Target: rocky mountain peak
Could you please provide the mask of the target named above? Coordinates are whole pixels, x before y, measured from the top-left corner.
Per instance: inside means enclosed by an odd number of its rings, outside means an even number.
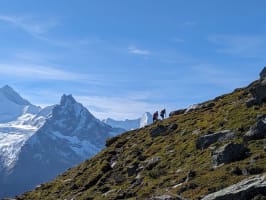
[[[61,98],[60,105],[65,106],[70,105],[74,105],[72,104],[78,103],[76,101],[71,94],[69,95],[63,94],[63,96]]]

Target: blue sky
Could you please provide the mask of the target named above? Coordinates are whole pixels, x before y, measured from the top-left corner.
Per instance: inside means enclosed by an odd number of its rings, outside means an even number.
[[[91,111],[96,117],[101,118],[111,117],[116,119],[135,118],[147,111],[153,112],[164,107],[169,111],[181,108],[210,99],[222,94],[230,92],[236,88],[245,86],[257,78],[260,71],[266,64],[266,1],[262,0],[231,1],[209,0],[115,0],[111,1],[107,0],[0,0],[0,86],[8,84],[34,104],[44,106],[58,103],[63,93],[71,94]]]

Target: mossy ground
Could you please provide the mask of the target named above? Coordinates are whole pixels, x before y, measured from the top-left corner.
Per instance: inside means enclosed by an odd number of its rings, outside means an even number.
[[[246,143],[251,153],[249,157],[243,160],[224,165],[216,168],[212,168],[211,151],[209,148],[202,150],[196,149],[196,141],[199,136],[210,132],[214,132],[228,129],[234,131],[237,136],[234,141],[238,143],[243,142],[243,136],[256,121],[257,115],[266,113],[266,105],[255,106],[247,108],[245,103],[249,97],[248,89],[239,89],[230,94],[219,97],[203,104],[215,103],[213,107],[197,109],[186,114],[177,115],[143,128],[122,134],[113,144],[103,150],[91,159],[67,171],[52,181],[42,185],[31,192],[25,193],[18,198],[30,200],[41,199],[53,200],[56,199],[97,199],[101,200],[106,199],[144,199],[153,195],[168,194],[175,194],[179,193],[183,196],[190,199],[197,199],[204,195],[218,190],[235,183],[247,177],[243,175],[236,175],[232,174],[232,169],[236,167],[242,168],[255,167],[263,169],[266,173],[266,154],[263,150],[264,140],[257,140]],[[143,179],[140,185],[132,186],[135,180],[136,176],[132,176],[128,177],[127,168],[136,163],[140,165],[155,156],[161,157],[161,161],[156,166],[150,170],[142,170],[140,176]],[[151,138],[150,133],[151,129],[159,125],[169,126],[174,123],[179,127],[168,135]],[[184,182],[186,178],[187,174],[190,170],[195,171],[195,176]],[[110,162],[116,155],[116,164],[114,168],[110,168]],[[223,145],[223,143],[216,143],[213,145],[217,147]],[[141,154],[142,160],[139,159]]]

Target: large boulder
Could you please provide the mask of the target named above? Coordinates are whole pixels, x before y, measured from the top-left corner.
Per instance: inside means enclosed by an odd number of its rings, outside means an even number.
[[[266,115],[263,115],[263,116],[259,118],[255,125],[251,127],[249,131],[244,135],[244,139],[245,141],[261,139],[266,138]]]
[[[222,164],[227,164],[232,162],[241,160],[247,157],[248,155],[249,149],[248,149],[242,144],[236,144],[231,142],[221,147],[213,152],[212,151],[212,156],[213,166],[216,167]]]
[[[260,73],[260,78],[262,79],[266,78],[266,65]]]
[[[230,186],[219,191],[210,194],[201,199],[203,200],[249,200],[256,196],[261,195],[266,195],[266,182],[265,175],[258,175],[246,179],[236,184]]]
[[[210,145],[219,141],[220,142],[228,140],[233,139],[235,135],[233,131],[229,130],[225,130],[211,134],[201,136],[197,139],[196,143],[196,147],[199,149],[204,149],[210,146]]]
[[[252,95],[254,96],[258,104],[260,104],[265,101],[266,101],[266,79],[262,80],[264,81],[261,81],[259,85],[251,90]]]
[[[247,107],[250,107],[254,105],[259,105],[266,101],[266,67],[264,67],[264,68],[260,73],[260,81],[259,79],[256,83],[252,84],[249,90],[252,95],[252,99],[251,97],[246,103]]]

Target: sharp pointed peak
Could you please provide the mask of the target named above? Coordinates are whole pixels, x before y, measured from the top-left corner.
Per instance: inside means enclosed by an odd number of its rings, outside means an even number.
[[[8,99],[20,105],[27,105],[31,104],[30,102],[20,96],[20,94],[14,90],[11,86],[7,85],[4,85],[1,89],[0,87],[0,92]]]
[[[73,104],[77,103],[73,96],[71,94],[67,95],[68,94],[63,94],[61,98],[60,104],[63,105],[68,104],[66,103],[70,104],[68,103]]]

